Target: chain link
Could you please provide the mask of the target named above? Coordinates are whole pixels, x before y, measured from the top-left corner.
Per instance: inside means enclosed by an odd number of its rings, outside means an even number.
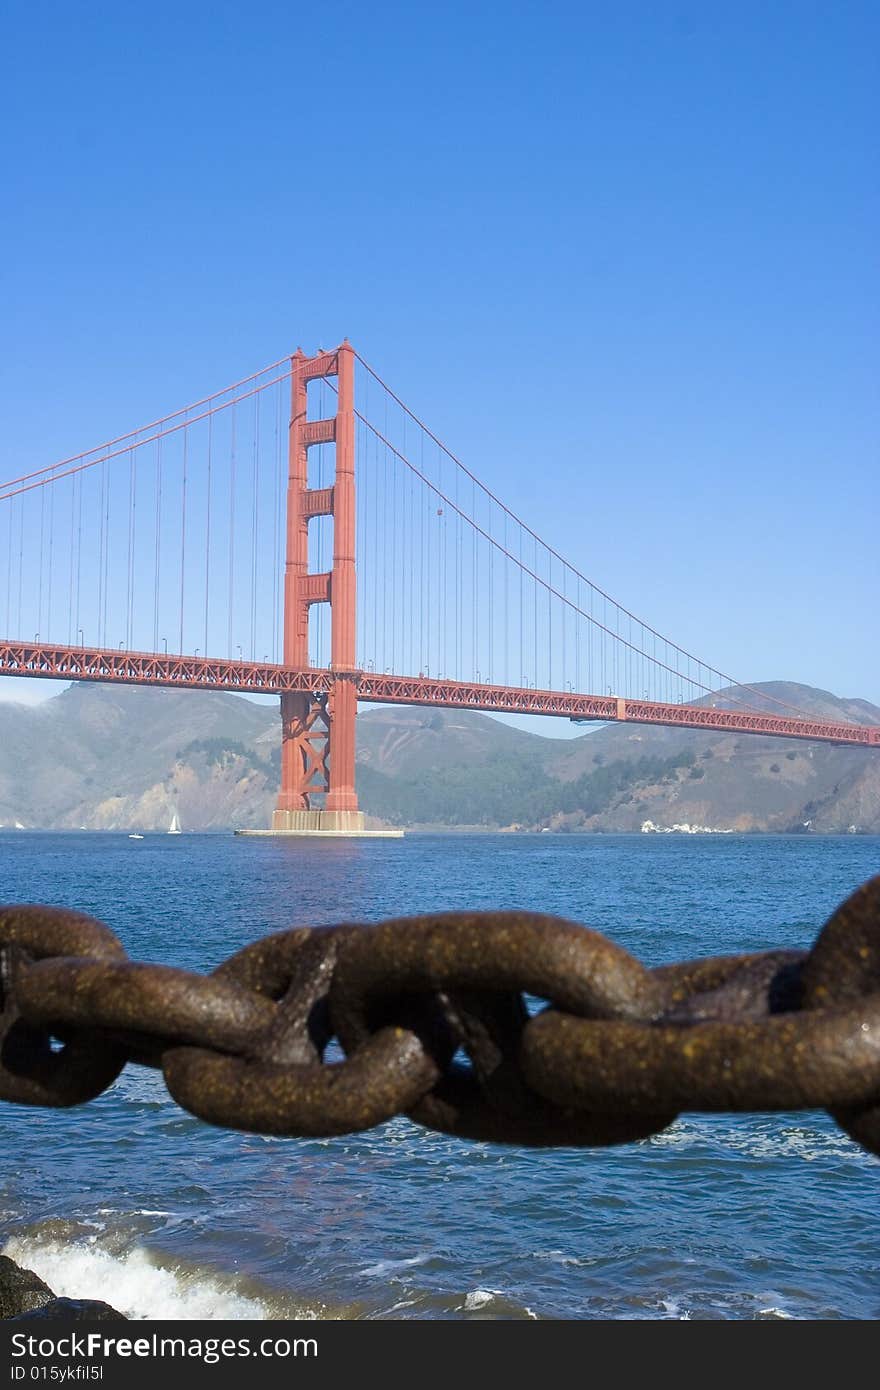
[[[441,913],[382,922],[287,930],[251,943],[207,975],[132,961],[107,925],[75,912],[34,905],[0,907],[0,1099],[29,1105],[74,1106],[106,1091],[128,1062],[161,1069],[171,1096],[190,1113],[222,1127],[283,1136],[328,1136],[367,1129],[399,1114],[456,1137],[523,1145],[610,1145],[660,1133],[682,1111],[765,1111],[825,1108],[858,1144],[880,1155],[880,875],[859,888],[829,919],[809,952],[784,950],[715,957],[649,969],[620,947],[589,928],[554,917],[522,912]],[[342,1047],[342,1061],[324,1060],[332,1039]]]

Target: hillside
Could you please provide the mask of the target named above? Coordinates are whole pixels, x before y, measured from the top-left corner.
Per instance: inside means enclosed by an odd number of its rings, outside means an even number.
[[[476,713],[410,708],[377,708],[358,716],[358,787],[361,805],[374,822],[425,828],[483,827],[632,832],[650,820],[660,828],[685,823],[721,830],[824,832],[880,832],[880,755],[854,748],[700,731],[608,725],[574,739],[540,738]],[[0,824],[47,828],[166,829],[175,808],[187,830],[267,827],[280,778],[279,722],[276,710],[232,695],[77,683],[38,707],[0,704]],[[813,714],[880,724],[880,709],[860,700],[842,699],[821,690],[778,682],[758,686],[765,696],[785,700]]]
[[[635,831],[648,819],[660,826],[696,824],[722,830],[840,832],[854,825],[862,831],[880,831],[880,755],[862,750],[782,739],[630,725],[600,727],[573,741],[525,734],[478,714],[405,709],[376,711],[363,717],[357,765],[362,804],[396,824],[461,824],[604,831]],[[819,716],[880,724],[880,708],[801,685],[776,682],[757,687],[763,694]]]

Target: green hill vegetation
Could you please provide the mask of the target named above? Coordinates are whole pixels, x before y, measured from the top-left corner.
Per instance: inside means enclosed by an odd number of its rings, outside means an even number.
[[[648,821],[661,828],[687,824],[716,830],[880,833],[880,751],[734,734],[622,724],[587,728],[578,738],[541,737],[478,713],[379,706],[358,715],[357,785],[360,803],[372,823],[427,829],[549,829],[559,831],[638,831]],[[115,687],[78,682],[37,707],[0,702],[0,826],[164,831],[176,811],[185,830],[264,828],[270,823],[280,778],[280,725],[277,706],[211,692]],[[776,681],[759,687],[761,698],[787,701],[816,716],[880,725],[880,709],[866,702]],[[547,718],[548,734],[560,726]]]

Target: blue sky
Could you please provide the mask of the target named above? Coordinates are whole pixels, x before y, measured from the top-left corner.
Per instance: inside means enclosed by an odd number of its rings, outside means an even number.
[[[877,520],[878,137],[880,13],[875,3],[644,3],[472,6],[227,4],[13,4],[4,7],[0,112],[3,127],[1,477],[8,478],[105,439],[216,389],[303,344],[307,351],[348,337],[490,488],[600,586],[679,643],[743,680],[792,679],[880,702],[874,623],[878,597]],[[3,681],[3,696],[22,696],[26,682]]]

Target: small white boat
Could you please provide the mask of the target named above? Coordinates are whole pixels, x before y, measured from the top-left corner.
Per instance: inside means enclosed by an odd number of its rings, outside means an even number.
[[[169,827],[168,834],[181,834],[182,832],[180,820],[177,812],[175,811],[172,817],[171,823]]]
[[[127,838],[135,840],[140,840],[144,838],[142,834],[138,833],[131,833]]]

